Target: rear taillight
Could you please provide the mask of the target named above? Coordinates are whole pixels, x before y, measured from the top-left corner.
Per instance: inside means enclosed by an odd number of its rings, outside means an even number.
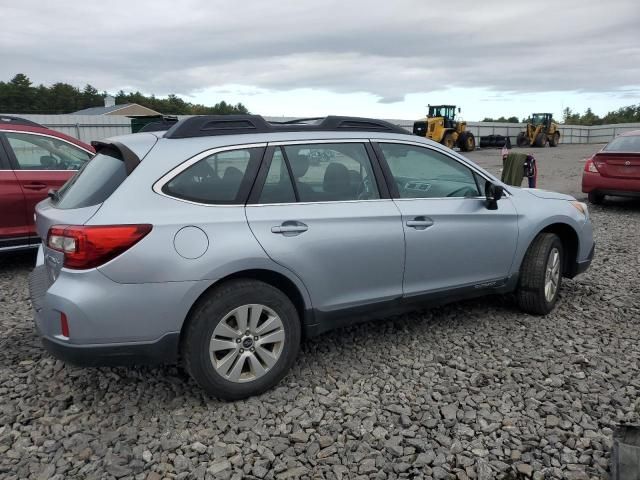
[[[147,235],[152,230],[152,225],[146,224],[133,225],[85,226],[76,226],[54,225],[49,230],[47,240],[48,247],[64,254],[64,267],[72,269],[85,269],[94,268],[107,262],[129,249]]]
[[[584,171],[587,172],[595,173],[599,173],[599,172],[593,160],[594,159],[588,159],[585,164]]]

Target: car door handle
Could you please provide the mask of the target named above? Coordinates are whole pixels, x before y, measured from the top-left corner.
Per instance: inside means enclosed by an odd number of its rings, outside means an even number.
[[[308,226],[302,222],[292,221],[287,221],[278,226],[271,227],[271,232],[277,234],[282,234],[285,236],[292,236],[300,234],[305,232],[308,230]]]
[[[30,183],[23,184],[23,187],[27,189],[34,190],[41,190],[48,187],[46,186],[49,186],[43,183],[36,182],[32,182]]]
[[[434,223],[432,219],[428,217],[422,216],[418,216],[411,220],[408,220],[406,223],[407,226],[419,230],[423,230],[433,225]]]

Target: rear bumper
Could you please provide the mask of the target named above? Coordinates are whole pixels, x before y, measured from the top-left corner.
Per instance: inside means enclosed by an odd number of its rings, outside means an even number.
[[[79,365],[88,366],[146,364],[174,364],[178,358],[179,334],[186,312],[183,301],[193,287],[193,282],[179,282],[148,284],[120,284],[113,282],[97,271],[67,274],[63,273],[52,283],[45,265],[40,265],[34,269],[29,278],[29,286],[36,328],[46,349],[57,358]],[[61,312],[68,318],[69,336],[64,336],[61,324]]]
[[[588,172],[583,172],[582,181],[582,192],[587,193],[594,192],[607,195],[625,196],[636,197],[640,197],[640,179],[631,179],[604,177],[598,173]]]
[[[66,362],[80,366],[112,366],[169,364],[176,363],[178,356],[179,333],[171,333],[154,342],[101,345],[75,345],[67,344],[42,336],[43,347],[53,356]]]

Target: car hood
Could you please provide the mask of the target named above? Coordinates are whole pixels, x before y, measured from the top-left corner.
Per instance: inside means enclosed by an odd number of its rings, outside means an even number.
[[[539,198],[547,199],[560,200],[565,200],[569,201],[576,200],[573,196],[556,192],[539,189],[535,189],[528,188],[526,189],[521,189]]]

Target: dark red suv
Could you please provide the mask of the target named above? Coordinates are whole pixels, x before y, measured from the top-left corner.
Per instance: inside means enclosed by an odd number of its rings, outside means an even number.
[[[34,208],[37,203],[47,197],[49,190],[57,190],[79,169],[89,160],[94,153],[93,147],[65,134],[52,130],[31,121],[15,117],[0,116],[0,252],[37,246],[40,242],[35,229],[34,220]]]

